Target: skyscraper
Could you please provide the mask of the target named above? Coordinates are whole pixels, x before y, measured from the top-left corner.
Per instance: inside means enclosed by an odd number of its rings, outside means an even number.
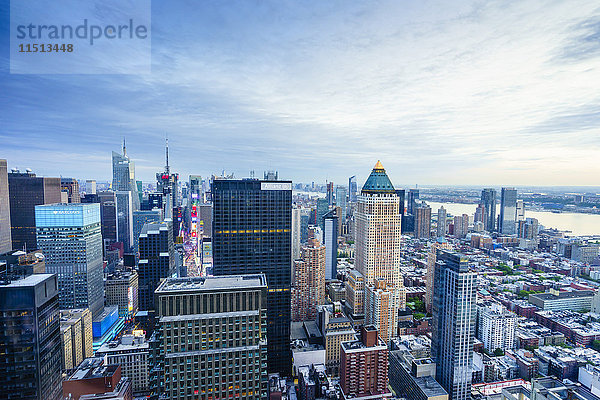
[[[494,303],[490,304],[485,304],[479,307],[477,312],[478,316],[478,338],[483,342],[484,348],[493,353],[496,349],[507,350],[512,350],[515,345],[515,332],[517,325],[518,316],[514,313],[508,310],[501,304]]]
[[[483,220],[484,224],[484,229],[491,232],[495,230],[496,224],[496,193],[495,189],[491,188],[487,188],[482,190],[481,197],[481,204],[483,204],[484,210]]]
[[[514,188],[502,188],[501,193],[501,200],[499,222],[498,231],[503,234],[516,234],[517,208],[517,190]]]
[[[365,311],[365,323],[374,326],[379,332],[382,339],[387,344],[390,338],[396,335],[398,309],[394,306],[393,291],[387,289],[385,280],[376,278],[373,284],[366,284],[364,295]]]
[[[117,241],[123,243],[124,252],[130,252],[133,245],[133,204],[132,191],[118,191],[115,193],[116,197],[117,234]]]
[[[212,193],[213,201],[213,274],[218,275],[265,273],[268,282],[267,309],[268,364],[270,372],[279,372],[284,376],[291,376],[290,329],[291,297],[290,289],[291,275],[290,261],[291,257],[291,233],[292,185],[291,181],[241,180],[215,179],[213,183]]]
[[[0,286],[0,377],[0,397],[11,399],[57,400],[62,398],[60,319],[59,310],[57,276],[50,274],[35,274]]]
[[[475,333],[476,313],[476,273],[469,270],[468,260],[459,254],[441,250],[437,254],[434,282],[434,293],[432,305],[433,322],[432,337],[432,356],[437,364],[436,379],[447,391],[451,400],[470,400],[471,392],[473,355],[473,346]]]
[[[301,252],[301,208],[294,206],[292,209],[292,261],[300,258]]]
[[[59,301],[60,307],[65,309],[82,308],[89,308],[94,317],[102,312],[104,303],[103,265],[102,254],[102,242],[100,222],[100,209],[98,203],[68,203],[64,204],[40,205],[35,207],[35,216],[37,231],[37,242],[45,257],[46,267],[46,272],[57,274],[60,293]]]
[[[349,189],[348,187],[349,193],[349,201],[354,204],[357,200],[357,187],[356,176],[353,176],[349,178]]]
[[[435,242],[431,244],[427,257],[426,287],[425,304],[427,312],[431,312],[432,306],[434,286],[434,274],[437,257],[437,253],[438,249],[450,249],[451,247],[450,243],[448,243],[445,237],[442,236],[437,238]]]
[[[340,207],[341,211],[341,212],[340,216],[339,214],[340,222],[343,223],[346,221],[347,213],[347,193],[345,188],[341,186],[337,186],[336,191],[336,205]]]
[[[135,178],[135,166],[133,160],[132,162],[126,152],[125,139],[123,142],[123,155],[112,151],[112,161],[113,173],[112,190],[116,192],[119,191],[130,191],[131,195],[133,210],[137,210],[140,209],[139,198],[137,191],[137,186]]]
[[[166,163],[164,172],[160,172],[156,174],[157,186],[157,191],[163,195],[163,214],[165,218],[173,218],[173,208],[177,207],[180,205],[178,189],[178,183],[179,175],[175,173],[170,173],[169,159],[168,138],[166,141],[165,153],[166,157]]]
[[[81,203],[81,197],[79,191],[79,184],[77,180],[73,178],[61,178],[61,191],[67,194],[68,203]]]
[[[378,161],[358,196],[357,210],[355,214],[356,228],[355,269],[364,276],[365,285],[374,285],[376,278],[385,280],[387,290],[392,291],[391,306],[394,311],[393,316],[397,315],[397,309],[405,309],[406,295],[401,274],[401,245],[402,241],[401,226],[401,219],[399,199],[389,178],[380,162]]]
[[[398,189],[397,188],[396,193],[399,199],[400,213],[403,217],[406,211],[405,206],[405,193],[406,193],[404,189]]]
[[[134,253],[138,253],[139,247],[139,236],[143,228],[146,223],[160,223],[162,219],[162,209],[155,209],[153,210],[138,210],[133,212],[133,250]]]
[[[268,399],[266,362],[267,352],[265,337],[266,331],[266,308],[267,284],[264,274],[210,277],[165,279],[157,289],[157,325],[155,340],[157,350],[151,359],[155,379],[151,386],[160,397],[174,400],[220,398]]]
[[[446,235],[447,229],[447,214],[446,209],[442,206],[438,209],[437,216],[437,237],[443,237]]]
[[[25,246],[28,252],[37,248],[35,214],[35,205],[58,203],[61,199],[60,178],[54,178],[36,177],[36,175],[28,170],[24,174],[18,171],[14,171],[8,174],[8,178],[10,205],[10,212],[11,234],[13,249],[23,250]]]
[[[323,229],[324,229],[324,219],[325,213],[326,215],[329,210],[329,206],[326,198],[319,198],[316,202],[316,219],[315,224]]]
[[[96,194],[97,192],[97,184],[96,180],[86,180],[85,190],[86,194]]]
[[[454,229],[453,233],[455,237],[460,238],[464,238],[468,234],[469,220],[469,215],[465,214],[460,215],[462,216],[455,216],[453,222]]]
[[[417,202],[419,199],[420,194],[419,189],[409,189],[407,201],[407,213],[411,215],[415,215],[415,210],[417,206]]]
[[[332,182],[328,182],[327,185],[327,195],[326,199],[327,199],[328,206],[331,206],[335,204],[334,189],[334,183]]]
[[[175,251],[171,223],[169,220],[159,223],[146,223],[143,227],[139,237],[139,252],[138,273],[139,295],[139,306],[140,310],[155,310],[155,302],[154,292],[162,280],[166,278],[175,276],[176,272],[175,261]]]
[[[337,279],[337,253],[338,245],[337,247],[338,229],[338,220],[339,216],[337,215],[336,210],[330,210],[324,217],[324,229],[323,233],[324,237],[324,243],[326,250],[326,263],[325,278],[330,280],[331,279]]]
[[[525,209],[524,202],[522,199],[518,199],[516,203],[516,221],[524,221],[525,219]]]
[[[415,223],[415,227],[414,238],[423,238],[427,239],[430,237],[431,227],[431,207],[425,204],[419,204],[414,210]]]
[[[4,159],[0,159],[0,254],[6,253],[12,250],[11,230],[10,213],[10,207],[9,192],[7,170],[7,161]]]
[[[309,237],[307,245],[302,247],[302,259],[294,261],[294,286],[292,290],[292,321],[304,321],[315,320],[317,313],[317,306],[325,303],[325,284],[326,248],[315,238],[312,230],[310,230]]]

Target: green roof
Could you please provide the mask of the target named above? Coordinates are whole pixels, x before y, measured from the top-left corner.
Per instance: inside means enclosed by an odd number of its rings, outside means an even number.
[[[380,161],[378,161],[371,173],[369,177],[362,188],[361,193],[395,193],[395,190],[393,186]]]

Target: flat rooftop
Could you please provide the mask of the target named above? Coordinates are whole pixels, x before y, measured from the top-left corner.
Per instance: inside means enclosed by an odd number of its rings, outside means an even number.
[[[54,274],[32,274],[22,279],[14,280],[9,284],[0,286],[1,287],[9,287],[7,288],[16,287],[24,287],[35,286],[43,282]]]
[[[104,365],[104,358],[100,357],[95,357],[86,359],[82,362],[78,368],[67,380],[76,380],[89,379],[103,377],[109,377],[113,375],[119,366],[120,365]]]
[[[266,278],[264,274],[250,274],[246,275],[233,275],[202,277],[178,278],[165,279],[157,288],[156,293],[165,293],[181,291],[198,291],[207,290],[207,291],[250,288],[267,287]]]
[[[558,300],[575,298],[588,297],[593,297],[594,293],[593,291],[581,290],[576,290],[578,291],[560,292],[558,296],[551,293],[530,294],[531,298],[537,298],[541,300],[547,301],[552,300]]]

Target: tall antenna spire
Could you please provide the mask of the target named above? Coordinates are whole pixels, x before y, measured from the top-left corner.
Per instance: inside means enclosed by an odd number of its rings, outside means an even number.
[[[169,159],[168,142],[168,135],[166,138],[166,164],[165,171],[166,169],[166,173],[168,176],[170,172],[169,169]]]
[[[126,150],[125,137],[123,137],[123,156],[126,156]]]

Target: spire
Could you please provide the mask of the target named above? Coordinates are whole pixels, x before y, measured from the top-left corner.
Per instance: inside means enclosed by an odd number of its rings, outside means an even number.
[[[126,148],[125,137],[123,137],[123,156],[126,156]]]
[[[361,193],[369,193],[373,194],[380,193],[395,193],[395,190],[393,186],[380,161],[378,160],[373,169],[370,175],[362,188]]]
[[[166,137],[166,163],[165,170],[167,175],[169,175],[170,171],[169,170],[169,159],[168,142],[168,137]]]
[[[376,170],[385,170],[380,161],[379,159],[373,169]]]

